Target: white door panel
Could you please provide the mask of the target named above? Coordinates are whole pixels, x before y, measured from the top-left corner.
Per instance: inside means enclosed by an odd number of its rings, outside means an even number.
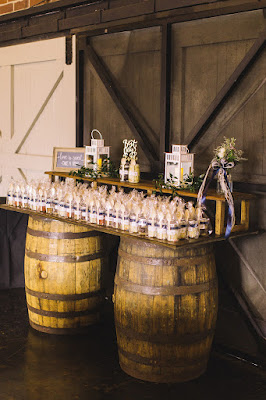
[[[65,64],[65,37],[50,40],[9,47],[0,49],[0,151],[0,196],[5,196],[10,178],[28,181],[33,178],[44,176],[43,172],[52,168],[52,161],[53,147],[75,147],[76,128],[75,105],[75,58],[70,66]]]
[[[29,56],[30,58],[30,62],[41,62],[49,60],[58,60],[61,54],[65,54],[65,38],[55,38],[57,39],[43,40],[45,41],[27,43],[22,45],[8,46],[10,47],[2,48],[0,49],[1,57],[1,66],[5,66],[21,64],[29,64]],[[61,56],[61,61],[65,56],[62,58]]]

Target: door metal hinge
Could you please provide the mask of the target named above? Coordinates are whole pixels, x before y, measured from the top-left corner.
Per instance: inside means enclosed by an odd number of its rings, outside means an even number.
[[[72,36],[67,36],[66,38],[65,55],[65,61],[67,65],[71,65],[72,63],[72,55],[73,57],[72,50]]]

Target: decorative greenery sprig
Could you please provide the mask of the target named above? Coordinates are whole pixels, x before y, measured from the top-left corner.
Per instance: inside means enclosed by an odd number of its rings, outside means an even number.
[[[115,164],[108,158],[107,158],[103,160],[101,169],[97,171],[96,171],[92,168],[85,168],[83,165],[79,170],[75,171],[70,171],[70,175],[75,176],[82,178],[88,177],[89,178],[95,180],[99,178],[106,177],[115,178],[119,177],[119,172],[118,168],[116,168]]]
[[[183,184],[182,186],[181,184],[181,188],[189,190],[191,192],[197,192],[199,189],[202,183],[204,178],[204,174],[200,174],[199,176],[195,176],[194,174],[190,173],[185,180]]]
[[[204,174],[202,174],[198,176],[194,176],[194,174],[190,173],[185,179],[183,183],[179,186],[178,185],[177,187],[175,183],[177,178],[170,174],[170,180],[169,178],[165,184],[164,180],[164,176],[163,174],[159,174],[157,179],[154,179],[156,189],[159,189],[161,195],[163,193],[162,189],[170,189],[172,192],[172,196],[174,197],[178,195],[178,190],[187,190],[191,192],[197,192],[199,189],[202,183],[204,178]]]

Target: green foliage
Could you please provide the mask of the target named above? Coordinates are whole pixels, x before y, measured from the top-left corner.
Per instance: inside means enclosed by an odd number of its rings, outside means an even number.
[[[118,178],[119,176],[119,170],[115,165],[110,159],[111,158],[107,158],[103,160],[101,171],[99,173],[101,178],[102,177],[107,176],[107,177],[114,178]]]
[[[190,173],[185,180],[182,187],[182,185],[180,186],[187,190],[188,190],[191,192],[197,192],[199,189],[204,179],[204,174],[202,174],[198,176],[194,176],[194,174]]]
[[[77,171],[70,171],[70,175],[75,176],[77,176],[81,178],[85,178],[87,177],[91,179],[95,180],[99,178],[107,177],[114,178],[118,178],[119,176],[119,172],[118,168],[116,168],[115,164],[108,158],[107,158],[103,160],[101,170],[97,171],[96,171],[92,168],[86,168],[83,166]]]
[[[175,183],[177,178],[170,174],[170,177],[165,184],[164,179],[164,174],[159,174],[157,179],[154,179],[156,189],[159,189],[161,195],[162,193],[163,195],[163,189],[170,189],[172,192],[172,197],[178,196],[178,191],[181,190],[187,190],[194,193],[198,191],[202,183],[204,178],[204,174],[198,175],[200,176],[195,176],[191,172],[185,179],[183,183],[179,186],[178,187]]]

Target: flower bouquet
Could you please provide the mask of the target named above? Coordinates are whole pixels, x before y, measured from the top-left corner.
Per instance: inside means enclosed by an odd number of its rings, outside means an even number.
[[[230,138],[224,138],[224,142],[214,150],[215,157],[212,161],[212,166],[215,170],[222,168],[224,173],[225,180],[231,192],[233,191],[233,185],[231,175],[228,170],[236,166],[240,161],[247,160],[242,157],[244,151],[236,149],[236,139],[234,138],[228,139]],[[221,184],[219,178],[217,181],[217,193],[225,193],[225,188]]]

